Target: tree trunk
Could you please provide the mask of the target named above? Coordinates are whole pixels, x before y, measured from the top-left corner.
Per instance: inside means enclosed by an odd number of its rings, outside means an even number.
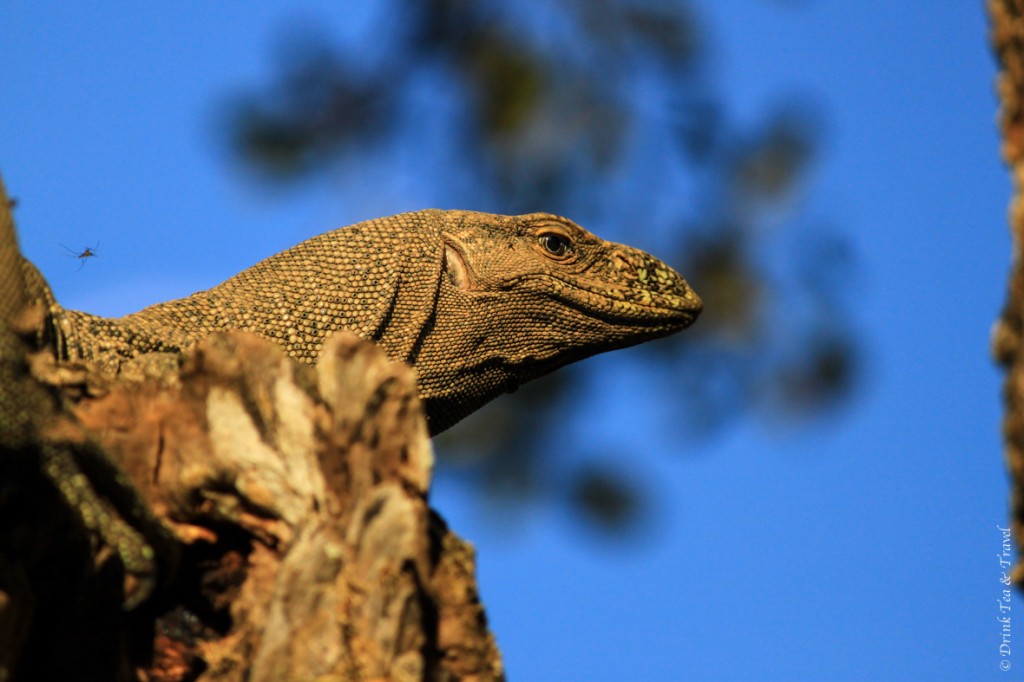
[[[1006,464],[1011,478],[1011,529],[1020,555],[1024,545],[1024,263],[1022,257],[1024,244],[1024,102],[1024,0],[989,0],[992,43],[998,59],[1000,70],[997,80],[997,91],[1000,105],[999,121],[1002,137],[1002,154],[1011,171],[1013,182],[1013,197],[1010,204],[1009,218],[1013,255],[1006,303],[993,332],[993,352],[997,361],[1008,370],[1004,385],[1005,414],[1003,426]],[[1019,561],[1010,569],[1011,553],[1005,548],[1003,560],[1008,578],[1019,587],[1024,583],[1024,564]]]

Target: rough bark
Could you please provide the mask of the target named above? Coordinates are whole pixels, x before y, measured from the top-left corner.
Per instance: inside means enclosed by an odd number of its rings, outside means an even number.
[[[1002,138],[1002,155],[1010,170],[1013,183],[1013,192],[1009,212],[1009,222],[1012,239],[1012,262],[1006,303],[993,331],[993,352],[997,361],[1007,370],[1004,386],[1005,413],[1003,427],[1006,465],[1011,479],[1011,529],[1016,539],[1019,557],[1024,549],[1024,259],[1024,135],[1024,0],[990,0],[988,4],[991,23],[991,39],[1000,67],[996,88],[999,100],[999,122]],[[1014,583],[1019,587],[1024,583],[1024,564],[1019,559],[1010,574]]]
[[[426,502],[433,456],[412,370],[389,361],[378,348],[347,333],[333,336],[315,368],[293,362],[275,345],[247,333],[213,335],[184,357],[158,354],[142,357],[115,379],[53,362],[52,355],[25,347],[25,363],[8,365],[23,388],[54,399],[26,443],[0,442],[0,679],[285,680],[500,680],[501,660],[478,598],[472,548],[453,534]],[[105,510],[144,537],[154,560],[152,585],[142,586],[95,519],[95,509]],[[61,470],[46,467],[43,440],[70,449],[69,493],[62,488]],[[102,503],[76,504],[82,490]]]

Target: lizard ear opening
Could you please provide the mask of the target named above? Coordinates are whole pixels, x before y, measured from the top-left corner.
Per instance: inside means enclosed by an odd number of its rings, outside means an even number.
[[[446,243],[444,251],[444,269],[451,284],[462,290],[471,290],[470,272],[463,257],[452,245]]]

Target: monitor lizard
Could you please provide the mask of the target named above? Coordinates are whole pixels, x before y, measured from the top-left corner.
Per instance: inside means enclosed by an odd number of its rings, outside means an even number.
[[[363,222],[316,236],[259,263],[212,288],[113,320],[59,307],[38,274],[29,273],[46,293],[60,358],[116,372],[123,362],[146,352],[182,352],[213,332],[230,329],[247,330],[280,344],[295,360],[314,364],[327,335],[346,329],[381,346],[389,357],[414,366],[431,435],[440,433],[499,395],[566,364],[603,352],[671,334],[692,324],[702,309],[701,300],[684,279],[666,264],[635,248],[602,240],[565,218],[543,213],[509,216],[454,210],[424,210]]]
[[[18,249],[6,193],[0,184],[0,403],[0,470],[23,471],[33,461],[77,515],[96,547],[111,546],[138,587],[128,590],[125,607],[135,606],[149,596],[158,578],[174,572],[155,568],[177,561],[174,540],[88,434],[82,431],[55,386],[39,383],[29,365],[31,355],[52,353],[58,361],[114,374],[138,355],[185,352],[205,336],[220,330],[248,330],[280,344],[296,360],[314,364],[328,334],[345,329],[378,344],[390,358],[413,365],[431,434],[440,433],[499,394],[568,363],[599,353],[672,333],[690,325],[701,311],[701,301],[678,273],[644,252],[597,238],[569,220],[544,213],[513,217],[461,211],[428,210],[364,222],[315,237],[253,266],[213,288],[112,320],[60,307],[45,279]],[[17,485],[25,476],[0,478]]]

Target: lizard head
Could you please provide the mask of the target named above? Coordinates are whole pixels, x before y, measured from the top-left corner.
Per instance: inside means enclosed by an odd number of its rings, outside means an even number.
[[[570,220],[543,212],[515,217],[453,212],[445,236],[445,271],[451,284],[482,305],[500,295],[500,309],[514,314],[523,323],[526,316],[541,323],[562,319],[579,328],[581,343],[589,340],[584,331],[593,330],[589,343],[606,346],[594,352],[632,344],[680,330],[694,323],[702,308],[701,300],[685,280],[668,265],[640,250],[598,238]]]
[[[676,332],[693,323],[701,309],[701,301],[684,279],[667,265],[642,251],[598,238],[567,219],[547,214],[508,216],[469,212],[429,210],[415,215],[438,239],[441,248],[406,238],[409,276],[399,282],[384,319],[389,322],[380,343],[398,345],[394,355],[415,366],[431,433],[439,433],[499,395],[562,366],[602,352],[629,346]],[[429,282],[431,300],[425,304],[422,286]]]
[[[448,210],[431,215],[443,216],[440,237],[444,244],[435,311],[410,362],[417,368],[420,393],[425,402],[431,434],[439,433],[501,393],[512,391],[523,383],[588,356],[671,334],[692,324],[701,311],[701,301],[684,279],[667,265],[642,251],[598,238],[567,219],[547,214],[507,216]]]

